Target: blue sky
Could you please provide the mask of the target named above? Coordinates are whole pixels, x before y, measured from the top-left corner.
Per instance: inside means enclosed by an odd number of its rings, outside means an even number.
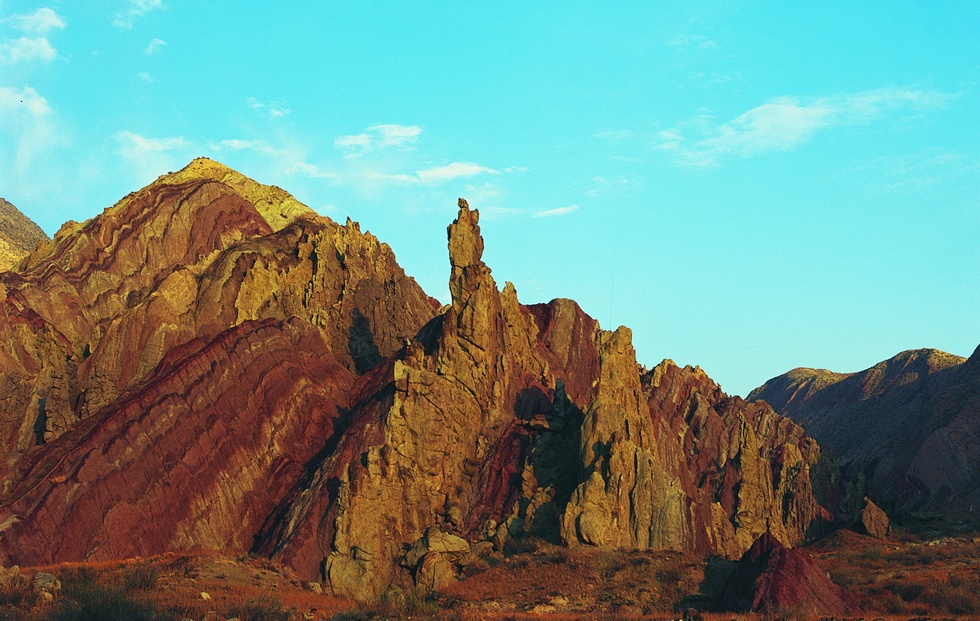
[[[510,279],[524,303],[571,297],[606,327],[630,325],[641,364],[654,365],[665,357],[702,367],[730,393],[740,394],[797,365],[855,372],[907,348],[933,347],[968,356],[980,342],[980,8],[977,2],[799,3],[743,2],[500,3],[373,2],[203,3],[172,0],[111,0],[43,3],[0,0],[0,193],[52,234],[65,220],[90,218],[121,197],[197,156],[213,157],[262,182],[280,185],[321,213],[341,221],[348,216],[391,245],[404,268],[433,296],[448,298],[445,230],[460,195],[481,211],[487,261],[499,285]]]

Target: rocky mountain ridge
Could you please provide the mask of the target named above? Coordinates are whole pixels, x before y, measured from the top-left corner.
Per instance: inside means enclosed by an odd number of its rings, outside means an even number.
[[[809,477],[821,451],[803,430],[764,404],[728,397],[700,370],[665,361],[647,373],[638,366],[627,327],[608,332],[569,299],[526,307],[508,282],[501,291],[483,261],[479,214],[460,199],[458,218],[448,228],[451,305],[441,308],[398,268],[390,249],[349,221],[343,226],[310,211],[278,188],[264,186],[203,158],[129,196],[86,224],[70,224],[13,270],[0,275],[0,395],[0,444],[6,459],[0,466],[0,561],[28,564],[115,558],[205,548],[266,555],[283,561],[307,579],[323,579],[335,593],[374,600],[388,590],[452,580],[468,558],[529,534],[566,545],[687,550],[738,558],[765,532],[789,547],[798,543],[820,510]]]
[[[967,510],[980,504],[980,348],[968,359],[929,349],[903,352],[860,373],[842,374],[810,369],[797,369],[775,378],[751,393],[749,399],[761,399],[805,428],[830,453],[849,465],[854,480],[864,479],[870,495],[887,508],[899,510]]]
[[[39,226],[28,218],[9,202],[0,197],[0,271],[5,271],[12,268],[32,251],[39,242],[48,240],[47,236]]]

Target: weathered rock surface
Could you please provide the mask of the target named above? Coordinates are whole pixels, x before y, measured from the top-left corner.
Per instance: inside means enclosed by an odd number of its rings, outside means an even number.
[[[721,554],[729,558],[738,558],[762,533],[770,533],[785,545],[792,546],[803,541],[808,527],[821,510],[814,497],[811,481],[811,470],[820,458],[820,448],[797,425],[778,415],[765,404],[728,396],[699,368],[681,368],[667,360],[642,376],[651,416],[660,431],[657,435],[663,462],[674,469],[689,510],[690,549]]]
[[[980,348],[969,360],[934,350],[907,351],[860,373],[840,374],[801,368],[773,379],[751,393],[750,398],[766,400],[778,411],[802,425],[830,453],[846,462],[853,480],[866,483],[866,489],[855,489],[852,498],[858,503],[865,491],[889,509],[967,509],[980,503]]]
[[[820,451],[800,428],[765,405],[728,397],[701,371],[664,362],[649,373],[638,368],[628,328],[606,331],[569,299],[524,307],[511,283],[499,290],[483,257],[478,213],[460,199],[458,218],[448,228],[451,304],[441,311],[396,264],[389,248],[348,221],[343,227],[310,212],[280,189],[262,186],[210,160],[197,160],[181,172],[165,176],[85,224],[70,224],[0,280],[0,441],[6,460],[0,467],[0,561],[35,563],[121,557],[195,548],[264,554],[285,561],[305,580],[323,580],[333,592],[363,599],[379,598],[389,588],[440,589],[453,581],[466,564],[512,538],[532,535],[568,545],[685,549],[737,558],[764,532],[789,545],[797,544],[818,510],[808,475]]]
[[[704,374],[667,363],[641,378],[627,328],[606,332],[569,300],[524,308],[510,283],[500,293],[483,261],[477,214],[462,201],[458,218],[449,229],[452,305],[390,361],[358,380],[351,425],[338,447],[283,503],[260,536],[259,551],[278,556],[304,573],[314,573],[326,549],[326,577],[333,590],[365,600],[376,597],[391,584],[410,586],[410,577],[397,568],[418,566],[413,544],[433,525],[472,541],[490,540],[499,548],[509,538],[531,534],[569,545],[694,549],[738,557],[760,533],[771,532],[790,545],[800,542],[815,510],[807,468],[820,452],[801,429],[764,405],[728,399]],[[449,575],[442,558],[420,573],[427,587]]]
[[[412,334],[436,313],[432,302],[397,265],[389,248],[350,222],[342,227],[311,212],[282,190],[258,184],[214,162],[201,159],[127,197],[88,224],[66,224],[52,242],[39,247],[17,270],[0,275],[0,412],[0,452],[8,457],[0,466],[0,500],[15,482],[8,468],[32,447],[54,440],[77,422],[94,415],[148,382],[171,351],[204,346],[227,329],[250,320],[301,318],[317,328],[328,351],[348,369],[362,372],[399,348],[404,337]]]
[[[354,374],[380,361],[436,313],[431,300],[399,269],[389,248],[351,223],[341,226],[308,210],[280,189],[260,185],[210,160],[196,160],[184,170],[163,177],[86,224],[67,224],[52,242],[40,247],[16,269],[0,275],[0,452],[1,493],[0,555],[33,561],[117,557],[199,547],[248,550],[261,523],[307,464],[342,428]]]
[[[887,538],[890,532],[890,523],[886,514],[869,499],[865,496],[864,505],[859,516],[859,521],[860,531],[872,537],[883,539]]]
[[[764,533],[741,558],[724,591],[724,605],[727,610],[740,611],[769,612],[794,618],[839,617],[857,614],[861,612],[846,591],[832,582],[826,572],[821,569],[805,550],[799,548],[787,549],[776,538]]]
[[[48,240],[47,235],[36,224],[3,198],[0,198],[0,272],[11,269],[31,252],[40,241]]]

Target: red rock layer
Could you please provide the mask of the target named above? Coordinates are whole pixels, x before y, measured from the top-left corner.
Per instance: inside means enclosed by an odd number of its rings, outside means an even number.
[[[35,452],[3,513],[0,546],[5,561],[26,564],[132,557],[205,548],[237,553],[248,552],[260,523],[313,456],[333,434],[354,376],[331,357],[315,329],[295,319],[286,323],[270,320],[242,324],[225,332],[202,349],[175,362],[138,393],[76,426],[59,440]]]
[[[804,549],[788,549],[769,534],[763,534],[752,546],[739,561],[724,593],[724,603],[727,610],[775,613],[793,618],[840,617],[861,613],[859,609],[845,589],[833,583],[828,576]]]

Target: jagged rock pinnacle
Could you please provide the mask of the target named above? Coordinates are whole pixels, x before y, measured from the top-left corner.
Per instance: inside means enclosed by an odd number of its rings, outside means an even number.
[[[481,235],[479,225],[479,210],[470,210],[466,200],[461,197],[458,201],[459,211],[457,218],[448,228],[448,234],[450,262],[454,270],[480,264],[484,247],[484,242]]]

